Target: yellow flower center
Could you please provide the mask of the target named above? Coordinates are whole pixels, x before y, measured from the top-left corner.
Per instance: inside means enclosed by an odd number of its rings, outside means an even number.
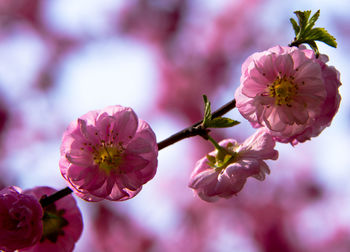
[[[120,164],[122,160],[122,155],[123,149],[118,147],[111,144],[108,145],[103,142],[102,143],[97,150],[96,148],[93,158],[94,162],[94,163],[98,165],[100,169],[106,172],[107,173],[117,170],[117,169]]]
[[[268,87],[269,91],[269,96],[275,98],[275,104],[280,106],[281,105],[286,105],[290,107],[292,106],[291,103],[293,100],[298,91],[298,86],[293,82],[293,78],[292,77],[287,79],[286,77],[280,78],[282,77],[279,77]]]

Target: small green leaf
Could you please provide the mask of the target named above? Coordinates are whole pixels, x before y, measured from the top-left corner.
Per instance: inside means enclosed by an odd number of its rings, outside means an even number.
[[[212,116],[211,115],[211,105],[206,95],[203,95],[204,105],[205,103],[205,109],[203,123],[204,127],[208,127],[206,126],[209,121],[210,121]]]
[[[240,122],[233,120],[229,118],[223,117],[218,117],[208,121],[207,120],[206,127],[211,128],[223,128],[232,127],[240,123]]]
[[[329,34],[327,30],[323,28],[314,28],[306,35],[305,40],[315,40],[323,42],[331,46],[336,48],[337,46],[336,40],[333,36]]]
[[[315,24],[315,23],[318,19],[320,15],[320,10],[318,10],[310,19],[308,22],[306,29],[307,30],[311,30]]]
[[[320,15],[320,10],[318,10],[310,19],[311,11],[296,11],[294,12],[298,19],[298,24],[292,17],[290,20],[293,26],[295,33],[295,38],[289,46],[298,46],[304,43],[308,44],[311,48],[315,51],[316,55],[319,55],[319,51],[315,41],[319,41],[323,42],[332,47],[337,47],[336,39],[331,35],[330,35],[326,29],[317,27],[313,28]]]
[[[292,23],[292,25],[296,36],[299,32],[300,30],[300,28],[297,23],[293,18],[290,18],[290,22]]]
[[[309,18],[311,13],[311,10],[307,10],[309,11],[296,11],[294,12],[298,19],[300,27],[301,32],[303,32],[306,27]]]

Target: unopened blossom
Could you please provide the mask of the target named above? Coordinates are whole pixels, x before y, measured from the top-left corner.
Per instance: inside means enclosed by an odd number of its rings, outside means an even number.
[[[138,118],[132,109],[120,106],[110,106],[102,110],[91,111],[72,122],[64,133],[61,148],[60,170],[64,178],[68,181],[69,185],[78,196],[88,201],[99,201],[103,199],[114,200],[125,200],[134,197],[141,189],[144,184],[154,177],[156,172],[158,149],[155,134],[146,122]]]
[[[80,237],[83,227],[82,216],[74,198],[72,195],[68,195],[61,199],[60,199],[49,205],[44,207],[44,212],[42,220],[43,231],[39,241],[32,247],[21,250],[19,252],[69,252],[73,251],[75,244]],[[57,191],[53,188],[41,186],[43,187],[36,187],[32,189],[24,191],[25,194],[33,196],[38,200],[53,194]]]
[[[214,201],[220,198],[229,198],[241,191],[248,177],[253,177],[261,181],[265,179],[265,175],[269,174],[270,170],[264,160],[269,159],[278,159],[278,152],[274,150],[275,142],[270,134],[268,134],[265,129],[260,129],[241,144],[233,139],[226,139],[218,143],[224,149],[213,151],[201,159],[197,162],[194,170],[191,175],[189,185],[198,195],[202,199],[209,202]]]
[[[39,202],[35,197],[21,193],[21,189],[13,186],[2,189],[0,192],[0,250],[8,251],[12,251],[31,246],[38,242],[42,236],[43,228],[41,219],[43,216],[43,211]]]
[[[333,67],[329,67],[325,64],[327,57],[323,56],[316,58],[314,52],[304,47],[286,47],[276,46],[263,52],[255,53],[248,58],[242,66],[241,84],[235,93],[236,105],[241,114],[255,127],[266,127],[271,135],[278,141],[295,143],[304,141],[319,134],[325,127],[329,125],[339,106],[340,98],[338,88],[340,85],[339,74]]]

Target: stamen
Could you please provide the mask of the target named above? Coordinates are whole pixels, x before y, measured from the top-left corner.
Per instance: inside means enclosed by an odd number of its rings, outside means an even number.
[[[94,150],[93,159],[95,164],[99,166],[99,168],[107,173],[109,173],[113,171],[117,171],[120,164],[122,160],[122,154],[125,148],[121,148],[121,146],[119,142],[118,145],[113,144],[110,142],[106,143],[103,139],[101,142],[96,150],[95,148]]]
[[[268,90],[269,96],[275,98],[275,104],[279,106],[284,105],[289,106],[287,107],[292,107],[291,103],[298,92],[298,86],[294,83],[293,79],[295,79],[292,77],[288,77],[288,78],[285,76],[281,77],[277,77],[277,78],[272,84],[268,86]]]

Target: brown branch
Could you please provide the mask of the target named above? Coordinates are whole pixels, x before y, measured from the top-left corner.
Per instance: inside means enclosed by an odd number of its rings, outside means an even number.
[[[180,131],[169,137],[158,143],[158,150],[160,150],[181,140],[198,135],[203,137],[207,136],[207,134],[209,130],[205,128],[201,125],[203,121],[203,120],[197,122],[191,126]],[[220,117],[221,116],[225,114],[234,108],[235,108],[236,104],[236,102],[234,98],[233,100],[224,105],[214,112],[212,114],[212,118]]]
[[[40,203],[43,208],[66,196],[72,193],[73,191],[68,187],[67,187],[63,189],[52,194],[52,195],[45,197],[40,200]]]

